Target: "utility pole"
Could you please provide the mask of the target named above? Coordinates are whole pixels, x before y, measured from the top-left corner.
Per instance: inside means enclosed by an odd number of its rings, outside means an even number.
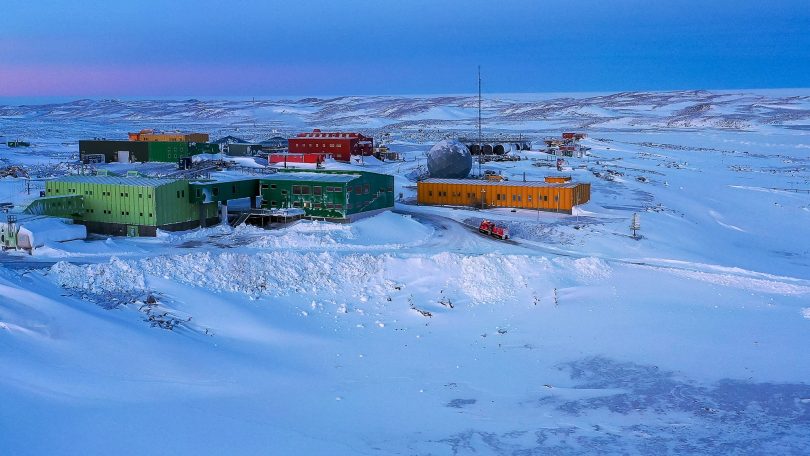
[[[640,222],[638,213],[634,213],[631,221],[630,228],[633,232],[633,238],[638,240],[637,231],[641,229],[640,228]]]
[[[483,157],[482,144],[481,116],[482,101],[481,82],[481,68],[479,64],[478,69],[478,157],[479,179],[482,175],[481,170],[482,159]]]

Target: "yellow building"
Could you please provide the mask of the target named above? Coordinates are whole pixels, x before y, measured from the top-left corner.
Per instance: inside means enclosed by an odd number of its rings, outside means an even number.
[[[430,205],[444,205],[488,208],[497,207],[520,208],[558,212],[571,213],[574,206],[586,203],[590,198],[590,183],[564,182],[560,183],[511,181],[494,182],[474,179],[443,179],[432,178],[417,182],[417,204]]]

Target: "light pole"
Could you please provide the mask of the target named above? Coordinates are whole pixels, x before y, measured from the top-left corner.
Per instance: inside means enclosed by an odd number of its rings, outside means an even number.
[[[481,190],[482,195],[481,202],[481,208],[483,211],[485,204],[486,191],[483,187]]]

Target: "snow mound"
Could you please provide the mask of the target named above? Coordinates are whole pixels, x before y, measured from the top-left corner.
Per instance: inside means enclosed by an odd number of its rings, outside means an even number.
[[[146,282],[143,270],[135,264],[112,257],[108,263],[85,265],[75,265],[62,261],[55,264],[50,268],[50,275],[55,278],[56,283],[63,288],[77,289],[86,291],[96,294],[101,294],[112,291],[121,292],[146,290]]]
[[[255,232],[261,234],[260,238],[250,243],[249,247],[263,249],[275,249],[286,248],[330,250],[347,248],[392,249],[421,244],[431,235],[432,229],[420,224],[409,216],[404,216],[385,211],[377,215],[361,220],[350,225],[345,225],[315,221],[303,221],[282,230]]]
[[[100,294],[148,291],[150,276],[217,292],[241,293],[251,297],[304,295],[315,298],[374,300],[385,303],[391,292],[392,284],[407,280],[424,284],[426,277],[444,284],[440,291],[431,286],[429,290],[473,305],[502,303],[507,299],[530,293],[533,288],[545,284],[549,290],[554,286],[550,282],[555,276],[551,263],[547,259],[527,256],[489,254],[485,255],[466,255],[447,253],[401,257],[392,255],[344,254],[333,252],[299,252],[282,250],[269,252],[249,253],[227,252],[220,253],[199,252],[131,260],[111,259],[109,263],[76,266],[62,261],[51,267],[49,277],[61,287]],[[603,266],[588,266],[587,271]],[[569,275],[560,271],[559,278]]]

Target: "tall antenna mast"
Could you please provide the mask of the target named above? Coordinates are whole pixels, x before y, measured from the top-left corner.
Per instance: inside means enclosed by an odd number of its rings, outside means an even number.
[[[482,143],[481,120],[481,108],[482,104],[481,99],[481,68],[479,64],[478,69],[478,153],[479,177],[481,177],[481,167],[483,150],[482,149]]]

